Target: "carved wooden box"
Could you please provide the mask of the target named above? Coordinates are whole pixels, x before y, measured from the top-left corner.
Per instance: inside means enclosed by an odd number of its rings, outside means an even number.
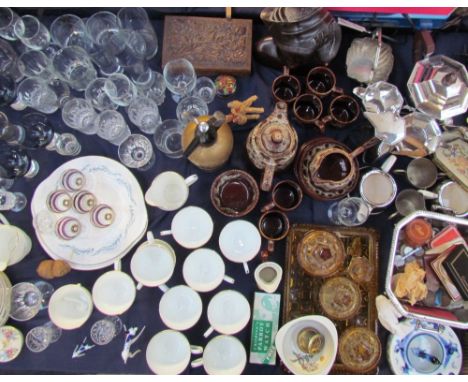
[[[252,20],[204,17],[182,16],[165,16],[162,58],[162,66],[172,59],[185,58],[192,62],[198,75],[210,75],[222,73],[237,75],[248,75],[251,71],[252,29]]]

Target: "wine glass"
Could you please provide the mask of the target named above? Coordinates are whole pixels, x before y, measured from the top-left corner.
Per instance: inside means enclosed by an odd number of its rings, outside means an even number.
[[[20,70],[24,76],[29,77],[39,77],[47,81],[48,81],[55,77],[52,65],[52,61],[47,56],[44,52],[40,51],[31,50],[25,52],[19,56],[17,63]]]
[[[20,39],[22,43],[31,49],[36,50],[41,50],[49,44],[50,40],[50,34],[48,30],[35,16],[29,15],[25,15],[19,18],[18,18],[14,25],[14,32],[18,39]]]
[[[39,164],[34,160],[22,149],[10,146],[5,143],[0,143],[0,172],[3,178],[11,179],[20,178],[18,177],[32,178],[39,172]]]
[[[19,17],[16,13],[9,8],[5,7],[0,7],[0,37],[4,38],[4,39],[12,41],[17,40],[17,36],[14,32],[14,26]]]
[[[138,134],[132,134],[125,139],[118,147],[118,155],[120,160],[125,166],[145,171],[149,169],[154,163],[155,157],[151,142],[145,136]]]
[[[150,98],[159,106],[164,102],[165,98],[166,84],[163,75],[154,71],[151,70],[144,72],[132,80],[137,87],[138,93],[143,96]]]
[[[25,341],[27,348],[32,352],[36,353],[44,351],[50,344],[56,342],[60,338],[62,333],[62,329],[58,327],[49,320],[47,323],[41,326],[35,327],[28,332],[26,336]]]
[[[210,78],[206,77],[199,77],[196,82],[196,84],[191,94],[192,96],[196,96],[202,99],[206,104],[210,104],[214,99],[216,95],[216,86],[214,82]]]
[[[72,46],[78,46],[87,51],[92,48],[93,42],[87,33],[86,26],[80,17],[72,14],[66,14],[58,17],[53,21],[50,27],[50,32],[53,40],[63,47]]]
[[[26,207],[27,203],[27,198],[23,193],[19,192],[10,192],[0,188],[0,211],[8,211],[17,212],[21,211]]]
[[[19,82],[24,76],[20,71],[16,62],[18,58],[18,56],[16,52],[13,48],[10,43],[4,40],[0,39],[0,71],[4,75],[6,74],[11,76],[15,82]]]
[[[164,121],[158,125],[154,134],[154,141],[158,149],[169,157],[172,158],[180,158],[183,156],[182,139],[182,135],[185,127],[183,123],[178,120],[174,119],[169,119]]]
[[[193,119],[203,115],[208,115],[209,109],[208,111],[208,106],[205,101],[198,97],[193,96],[189,96],[182,99],[179,103],[176,110],[176,114],[178,119],[186,125],[188,123],[193,120]]]
[[[85,99],[91,103],[93,107],[100,111],[109,110],[115,110],[120,106],[114,102],[113,102],[105,90],[106,78],[99,77],[90,82],[87,87],[85,91]]]
[[[337,225],[341,225],[350,227],[364,224],[367,220],[371,212],[371,208],[362,198],[356,197],[348,197],[340,201],[333,203],[330,207],[328,211],[328,216],[333,223]]]
[[[42,295],[38,287],[32,283],[28,282],[21,282],[12,286],[11,295],[11,306],[10,317],[17,321],[26,321],[36,316],[39,311],[40,311],[42,303]]]
[[[123,328],[123,324],[121,320],[118,316],[106,316],[105,318],[97,321],[93,324],[90,330],[90,337],[93,342],[97,345],[106,345],[111,342],[114,338],[122,332]]]
[[[127,76],[123,74],[118,73],[110,76],[105,80],[104,85],[104,91],[115,104],[122,106],[128,106],[132,102],[133,98],[137,95],[137,91],[136,87],[132,82]]]
[[[92,103],[86,99],[80,98],[70,98],[63,105],[61,113],[62,119],[66,125],[83,133],[89,135],[96,134],[97,128],[96,123],[96,119],[98,115],[93,107]]]
[[[127,110],[127,114],[131,122],[141,129],[141,131],[148,134],[153,134],[155,131],[157,126],[161,121],[159,110],[157,104],[150,98],[145,97],[141,96],[136,96],[128,107]]]
[[[36,77],[30,77],[25,79],[18,85],[17,92],[17,100],[10,106],[16,110],[22,110],[29,107],[46,114],[51,114],[58,110],[60,103],[59,98],[52,88],[49,85],[46,80]]]
[[[173,99],[177,104],[181,98],[191,93],[195,86],[196,82],[196,73],[192,64],[186,59],[175,59],[168,62],[164,67],[163,74],[167,87],[172,94]]]
[[[96,121],[97,127],[97,135],[102,138],[117,146],[121,144],[131,133],[129,128],[125,120],[122,115],[118,112],[114,110],[105,110],[99,114]]]

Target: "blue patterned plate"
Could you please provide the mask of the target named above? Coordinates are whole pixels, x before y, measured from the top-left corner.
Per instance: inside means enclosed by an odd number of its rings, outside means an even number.
[[[406,319],[400,324],[404,325],[406,334],[402,337],[397,335],[390,334],[387,345],[387,357],[391,368],[394,373],[400,375],[404,374],[435,375],[440,374],[447,375],[460,373],[463,361],[461,344],[455,332],[449,327],[433,323],[423,322],[413,319]]]

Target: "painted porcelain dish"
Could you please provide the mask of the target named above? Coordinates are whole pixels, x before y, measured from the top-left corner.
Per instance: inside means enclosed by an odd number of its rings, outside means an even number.
[[[450,327],[441,325],[434,323],[422,322],[415,319],[407,319],[400,323],[405,329],[405,336],[390,335],[387,344],[387,356],[389,364],[393,372],[398,375],[405,374],[434,375],[441,374],[446,375],[455,374],[459,374],[463,363],[462,348],[459,340],[455,333]]]
[[[0,329],[0,363],[5,363],[13,360],[20,354],[24,341],[22,333],[17,329],[11,326],[2,326]]]
[[[281,327],[278,332],[275,339],[275,343],[278,354],[284,364],[293,374],[306,375],[319,375],[328,374],[332,367],[336,357],[338,345],[338,334],[334,323],[324,316],[310,315],[298,318],[288,322]],[[312,355],[304,352],[299,348],[298,337],[303,329],[312,329],[323,336],[323,345],[320,351]]]
[[[61,214],[54,214],[59,218],[66,215],[75,218],[80,222],[83,229],[82,233],[72,240],[66,241],[59,238],[55,233],[36,231],[39,242],[50,257],[67,261],[73,269],[84,270],[91,270],[100,269],[112,264],[116,259],[125,256],[137,242],[142,238],[146,231],[148,220],[143,193],[139,184],[131,172],[125,167],[116,161],[101,156],[89,156],[77,158],[66,163],[57,169],[39,185],[34,194],[31,204],[34,226],[37,227],[37,215],[46,208],[47,197],[51,191],[60,188],[63,173],[70,169],[76,169],[80,171],[87,177],[93,178],[92,185],[88,191],[92,192],[100,204],[108,204],[115,212],[115,219],[112,225],[106,228],[98,228],[92,224],[89,214],[81,214],[71,210]]]

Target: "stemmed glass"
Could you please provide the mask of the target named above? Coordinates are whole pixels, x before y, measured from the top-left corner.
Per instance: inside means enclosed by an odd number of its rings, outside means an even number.
[[[0,39],[0,71],[4,75],[6,74],[11,76],[15,82],[19,82],[24,76],[18,68],[17,62],[18,56],[16,52],[10,44],[10,43],[4,40]]]
[[[216,95],[216,86],[214,82],[210,78],[206,77],[199,77],[196,82],[196,84],[191,94],[192,96],[196,96],[202,99],[206,104],[210,104],[214,99]]]
[[[179,120],[173,119],[169,119],[164,121],[158,125],[154,134],[153,138],[157,148],[166,155],[171,158],[180,158],[183,156],[182,139],[182,134],[184,130],[185,126]]]
[[[93,107],[100,111],[109,110],[115,110],[120,106],[114,102],[113,102],[105,90],[106,78],[99,77],[89,83],[85,91],[85,98],[91,103]]]
[[[49,44],[50,40],[50,34],[47,28],[35,17],[31,15],[25,15],[19,18],[18,18],[14,25],[14,32],[18,39],[25,45],[31,49],[36,50],[42,50]]]
[[[0,174],[2,174],[2,178],[11,179],[20,178],[18,177],[32,178],[39,172],[39,164],[28,155],[24,150],[17,147],[13,147],[0,142]]]
[[[157,105],[151,98],[147,98],[142,96],[138,96],[133,99],[132,103],[128,106],[127,110],[127,114],[131,122],[141,129],[141,131],[148,134],[153,134],[155,131],[157,126],[161,121],[159,110]]]
[[[24,110],[27,106],[46,114],[51,114],[58,110],[60,106],[60,100],[56,92],[49,85],[46,80],[36,77],[31,77],[23,80],[19,85],[17,89],[17,100],[10,106],[16,110]]]
[[[10,317],[17,321],[26,321],[36,316],[39,311],[47,305],[48,301],[44,300],[43,294],[36,284],[28,282],[21,282],[13,286],[11,292],[11,306]],[[54,288],[48,283],[42,281],[42,286],[43,290],[49,290]],[[43,288],[45,284],[49,287],[47,289]],[[49,297],[50,299],[50,294],[48,291]]]
[[[129,128],[125,120],[122,115],[118,112],[114,110],[105,110],[99,114],[96,121],[97,129],[97,135],[102,138],[117,146],[121,144],[131,133]]]
[[[328,211],[328,216],[332,222],[337,225],[341,225],[350,227],[364,224],[367,220],[371,212],[371,208],[362,198],[356,197],[348,197],[338,202],[334,202],[330,207]]]
[[[181,98],[190,94],[194,88],[196,83],[196,73],[192,64],[186,59],[175,59],[168,62],[164,67],[163,74],[167,87],[172,94],[173,99],[177,104]]]
[[[145,136],[138,134],[132,134],[125,139],[119,146],[118,151],[118,155],[120,160],[125,166],[145,171],[152,167],[155,161],[155,157],[151,142]]]
[[[185,124],[200,116],[204,115],[208,115],[209,110],[207,104],[201,98],[193,96],[189,96],[182,99],[179,103],[176,110],[176,114],[178,119]]]
[[[57,42],[61,47],[78,46],[87,51],[92,47],[93,43],[92,39],[88,36],[85,24],[80,17],[72,14],[66,14],[58,17],[53,21],[50,27],[50,31],[53,41]]]
[[[131,103],[133,99],[137,94],[137,88],[127,76],[123,74],[113,74],[106,79],[104,85],[104,91],[115,104],[122,106],[127,106]]]
[[[0,10],[0,37],[4,38],[4,39],[12,41],[17,40],[17,36],[14,32],[14,26],[19,17],[16,13],[9,8],[3,6]]]
[[[19,192],[10,192],[0,188],[0,211],[5,211],[20,212],[26,207],[27,203],[27,198],[23,193]]]
[[[118,316],[106,316],[105,318],[97,321],[93,324],[90,330],[90,337],[93,342],[97,345],[101,346],[106,345],[111,342],[114,338],[122,332],[123,328],[123,324],[121,320]]]
[[[164,102],[165,98],[166,84],[163,75],[154,71],[150,70],[145,72],[133,79],[134,84],[137,86],[138,93],[143,96],[150,98],[155,101],[158,106],[159,106]]]
[[[92,105],[91,102],[86,99],[80,98],[70,98],[63,104],[61,115],[63,120],[66,125],[83,133],[89,135],[96,134],[97,130],[96,121],[98,115]]]
[[[18,61],[18,66],[23,75],[27,77],[39,77],[47,81],[49,81],[56,76],[53,71],[52,62],[47,56],[44,52],[40,51],[31,50],[25,52],[19,56]]]
[[[48,348],[49,345],[55,342],[60,338],[62,333],[62,329],[58,327],[49,320],[47,323],[41,326],[35,327],[28,332],[26,336],[25,341],[27,348],[32,352],[36,353],[41,352]]]

